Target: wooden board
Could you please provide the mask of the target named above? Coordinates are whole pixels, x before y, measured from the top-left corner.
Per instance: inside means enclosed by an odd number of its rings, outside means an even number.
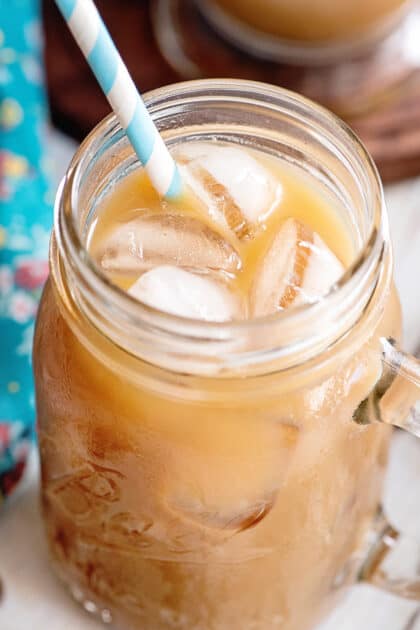
[[[420,71],[417,71],[412,77],[405,90],[374,111],[350,120],[348,121],[365,143],[375,160],[384,181],[395,181],[419,174],[420,170]]]

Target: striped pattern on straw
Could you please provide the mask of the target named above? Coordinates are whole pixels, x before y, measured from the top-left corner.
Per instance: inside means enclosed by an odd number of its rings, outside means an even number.
[[[179,195],[181,190],[181,182],[177,166],[151,118],[130,75],[107,30],[92,0],[55,0],[58,6],[86,59],[133,146],[139,159],[144,166],[155,189],[164,197],[173,198]]]

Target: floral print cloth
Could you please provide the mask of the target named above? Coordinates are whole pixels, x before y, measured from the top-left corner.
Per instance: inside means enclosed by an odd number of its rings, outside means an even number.
[[[48,273],[47,253],[52,214],[51,196],[45,171],[43,140],[45,136],[46,106],[43,85],[41,29],[39,20],[40,8],[38,0],[9,0],[0,3],[0,501],[9,494],[22,475],[33,431],[34,413],[34,401],[31,364],[31,355],[34,320],[41,291]]]

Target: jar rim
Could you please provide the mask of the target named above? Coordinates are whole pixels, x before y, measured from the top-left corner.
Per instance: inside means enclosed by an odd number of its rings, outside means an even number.
[[[381,180],[371,157],[356,135],[345,123],[323,107],[293,92],[264,83],[242,80],[208,79],[178,83],[149,92],[143,96],[152,116],[158,123],[160,114],[170,105],[182,108],[183,103],[198,103],[202,99],[235,101],[246,106],[261,105],[275,110],[281,102],[310,118],[311,124],[332,129],[336,142],[344,141],[366,173],[373,209],[371,227],[360,252],[341,278],[321,300],[264,316],[250,319],[225,322],[210,322],[177,316],[160,310],[139,301],[112,283],[91,258],[79,233],[74,210],[77,204],[77,189],[87,156],[92,156],[105,139],[122,130],[115,116],[111,114],[98,124],[79,147],[57,194],[54,232],[59,252],[89,290],[105,303],[123,311],[123,319],[131,322],[138,331],[153,328],[155,333],[165,335],[166,343],[170,345],[170,338],[196,344],[195,355],[203,353],[203,343],[215,342],[216,347],[231,353],[242,346],[237,341],[244,336],[254,337],[264,330],[264,338],[276,329],[283,328],[284,333],[297,327],[307,331],[307,338],[311,335],[311,321],[322,321],[325,327],[333,320],[332,314],[341,313],[348,307],[351,294],[364,295],[366,306],[377,286],[385,251],[389,249],[388,229]],[[299,341],[292,335],[293,341],[289,348],[284,345],[276,349],[279,357],[293,354],[293,350],[306,348],[305,357],[313,356],[314,347],[319,347],[319,339],[312,345],[303,333]],[[249,347],[246,353],[240,351],[237,366],[250,359]],[[328,338],[330,344],[347,332],[340,325],[340,335]],[[274,349],[264,348],[265,355]],[[232,355],[229,365],[236,364]]]

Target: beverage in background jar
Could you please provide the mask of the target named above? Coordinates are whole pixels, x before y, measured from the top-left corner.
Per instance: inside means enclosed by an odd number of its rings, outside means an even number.
[[[321,0],[314,2],[307,0],[262,0],[256,3],[252,0],[212,0],[215,4],[228,14],[243,23],[261,32],[282,38],[304,42],[328,42],[360,36],[396,15],[407,0],[372,0],[368,2],[361,0]],[[211,1],[206,0],[204,4],[211,5]]]

